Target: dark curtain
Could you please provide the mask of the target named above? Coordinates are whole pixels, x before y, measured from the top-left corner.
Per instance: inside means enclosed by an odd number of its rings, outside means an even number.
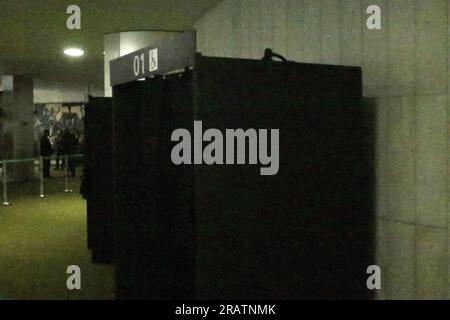
[[[228,129],[280,129],[280,162],[278,175],[261,177],[259,170],[262,165],[198,166],[195,177],[198,264],[197,269],[197,299],[363,299],[372,296],[366,285],[366,268],[373,263],[372,199],[373,167],[367,157],[371,147],[367,137],[372,137],[366,125],[361,103],[361,69],[329,66],[202,57],[196,64],[197,101],[196,118],[203,120],[204,131],[209,128]]]
[[[87,201],[88,248],[92,250],[92,256],[93,262],[104,263],[112,263],[113,257],[113,193],[112,152],[113,148],[112,135],[112,100],[109,98],[91,98],[85,109],[85,149],[84,153],[85,161],[84,171],[82,185],[80,192]]]
[[[194,237],[192,209],[192,187],[193,169],[188,167],[175,167],[170,160],[171,144],[171,132],[177,128],[188,127],[192,122],[192,76],[189,71],[183,74],[149,79],[114,87],[115,194],[116,258],[116,297],[120,299],[188,299],[193,297],[194,265]]]

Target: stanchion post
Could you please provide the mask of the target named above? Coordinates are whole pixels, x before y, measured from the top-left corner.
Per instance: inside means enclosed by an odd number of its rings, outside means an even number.
[[[44,187],[44,171],[43,173],[44,167],[44,157],[42,156],[40,156],[40,193],[39,197],[41,198],[45,198]]]
[[[7,161],[5,160],[3,160],[2,168],[3,178],[3,201],[2,205],[4,206],[8,206],[11,204],[8,202],[7,191]]]
[[[65,176],[65,193],[70,193],[74,190],[69,189],[69,162],[67,154],[65,157],[65,158],[66,175]]]

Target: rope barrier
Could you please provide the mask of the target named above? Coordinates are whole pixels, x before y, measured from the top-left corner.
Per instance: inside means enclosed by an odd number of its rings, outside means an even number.
[[[7,159],[1,160],[2,164],[4,162],[6,162],[7,164],[20,163],[35,161],[39,161],[40,159],[40,157],[34,157],[36,158],[32,158],[12,159]],[[59,158],[66,158],[64,157],[71,158],[81,158],[85,156],[82,154],[76,154],[74,155],[63,155],[47,157],[44,157],[44,159],[49,160],[56,160]]]
[[[44,160],[57,160],[62,159],[65,163],[66,170],[65,179],[65,188],[64,192],[67,193],[73,192],[72,191],[69,186],[69,159],[82,158],[85,156],[82,154],[76,154],[72,155],[62,155],[47,157],[30,158],[16,159],[5,159],[1,160],[2,175],[3,189],[3,201],[2,206],[10,206],[11,204],[8,200],[7,164],[14,164],[39,161],[39,181],[40,179],[39,196],[41,198],[46,198],[45,192],[44,179]]]

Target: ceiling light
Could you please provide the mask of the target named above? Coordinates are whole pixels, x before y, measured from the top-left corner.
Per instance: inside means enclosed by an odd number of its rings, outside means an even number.
[[[64,50],[64,54],[73,57],[79,57],[84,55],[84,51],[82,49],[76,48],[68,48]]]

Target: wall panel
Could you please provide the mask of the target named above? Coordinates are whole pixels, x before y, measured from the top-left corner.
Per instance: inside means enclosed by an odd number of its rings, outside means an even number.
[[[304,21],[305,17],[303,9],[304,7],[304,0],[287,0],[287,59],[300,62],[304,59]]]
[[[287,55],[287,22],[287,0],[278,0],[273,7],[273,20],[274,36],[273,45],[277,52],[283,55]]]
[[[416,136],[415,119],[415,106],[416,102],[414,97],[390,97],[388,111],[389,122],[388,141],[389,146],[388,151],[388,173],[387,188],[389,200],[388,203],[388,217],[395,221],[414,223],[416,212],[415,208],[416,202],[415,151],[415,140]]]
[[[341,48],[340,39],[340,32],[341,34],[340,24],[341,20],[340,15],[339,0],[321,0],[321,59],[321,63],[328,64],[340,64],[341,56],[340,52]]]
[[[406,224],[390,221],[386,221],[386,229],[388,233],[387,238],[388,240],[386,266],[382,271],[386,273],[386,281],[387,299],[415,299],[415,293],[415,226],[410,224]]]
[[[417,241],[416,245],[417,255],[417,277],[416,298],[421,299],[445,299],[447,293],[446,278],[447,259],[446,255],[448,250],[447,233],[445,229],[441,229],[430,227],[417,226]]]
[[[363,30],[363,42],[362,47],[363,55],[363,84],[364,96],[369,97],[382,97],[387,95],[386,89],[388,69],[388,32],[389,28],[387,16],[388,5],[387,4],[387,0],[381,0],[377,2],[381,9],[381,30],[368,30],[365,26],[368,15],[365,13],[367,7],[373,3],[373,1],[367,0],[362,0],[363,18],[361,29]]]
[[[444,0],[435,0],[431,1],[417,1],[417,82],[417,94],[421,95],[426,94],[441,94],[447,92],[447,88],[448,72],[447,68],[448,50],[447,44],[448,34],[448,24],[447,5],[448,1]]]
[[[447,175],[448,158],[447,153],[447,95],[440,96],[421,96],[417,98],[417,173],[417,223],[439,227],[446,228],[447,224],[447,186],[448,182]]]
[[[403,96],[414,95],[416,87],[416,37],[415,0],[397,0],[393,1],[388,1],[388,67],[387,74],[388,78],[386,91],[390,95]]]
[[[363,23],[365,23],[363,15],[363,9],[361,1],[349,0],[341,0],[339,8],[340,10],[340,36],[341,48],[340,57],[342,65],[355,65],[362,66],[362,44]]]
[[[316,63],[320,63],[321,53],[321,13],[320,2],[316,0],[305,0],[304,15],[304,39],[304,58],[303,62]]]
[[[377,217],[386,217],[388,214],[388,209],[389,191],[387,187],[389,180],[388,167],[389,169],[389,139],[388,135],[389,121],[389,108],[390,110],[389,98],[381,98],[375,100],[377,105],[376,109],[375,122],[375,165],[376,169],[375,176],[376,186],[375,184],[376,192],[376,209]]]

